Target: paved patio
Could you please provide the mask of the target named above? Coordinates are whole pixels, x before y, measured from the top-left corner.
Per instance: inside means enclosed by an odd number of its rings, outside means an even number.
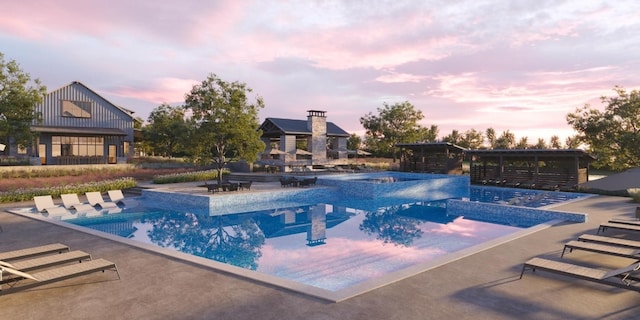
[[[640,293],[540,272],[526,274],[522,280],[518,279],[523,262],[534,256],[545,256],[559,259],[563,243],[576,238],[582,233],[595,233],[599,224],[611,218],[631,218],[636,206],[629,198],[599,196],[559,206],[559,210],[589,213],[589,222],[582,224],[561,224],[492,248],[339,303],[332,303],[242,278],[66,228],[0,211],[0,224],[4,231],[0,235],[0,251],[4,251],[55,242],[67,244],[73,249],[89,252],[96,258],[103,258],[116,262],[120,271],[121,281],[112,272],[94,274],[0,296],[0,318],[9,319],[298,319],[603,319],[631,319],[640,314]],[[629,264],[631,260],[577,251],[565,255],[565,261],[614,268]],[[609,230],[606,235],[618,235],[640,240],[640,235]],[[32,206],[31,202],[2,204],[1,209]],[[273,188],[273,184],[252,187],[252,193]]]

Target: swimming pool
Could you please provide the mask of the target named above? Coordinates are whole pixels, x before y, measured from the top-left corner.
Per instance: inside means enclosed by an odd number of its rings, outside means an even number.
[[[455,200],[419,201],[388,197],[373,199],[359,199],[349,196],[345,197],[333,187],[318,187],[307,189],[284,190],[258,194],[249,193],[234,195],[232,209],[203,208],[202,202],[194,209],[185,209],[177,197],[187,197],[186,201],[193,202],[193,195],[158,192],[147,194],[139,199],[141,205],[135,208],[124,208],[121,212],[90,217],[74,216],[66,217],[63,222],[109,234],[123,242],[170,254],[174,252],[185,255],[198,257],[198,261],[215,268],[334,301],[339,301],[429,269],[451,260],[529,233],[546,226],[545,222],[567,214],[549,211],[479,202],[486,199]],[[206,200],[215,199],[216,204],[225,203],[225,197],[198,196]],[[168,201],[159,204],[158,198]],[[486,192],[481,193],[494,200]]]

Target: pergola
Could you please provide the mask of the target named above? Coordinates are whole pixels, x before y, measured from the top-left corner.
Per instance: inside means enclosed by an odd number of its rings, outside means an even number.
[[[578,184],[588,181],[589,169],[590,162],[594,161],[595,157],[580,149],[495,149],[493,150],[469,150],[465,151],[470,167],[470,179],[472,183],[477,183],[527,187],[543,189],[574,189]]]
[[[456,145],[451,143],[444,142],[440,143],[409,143],[397,144],[396,147],[400,148],[401,153],[400,162],[400,171],[411,172],[437,173],[444,174],[462,174],[462,164],[465,148]]]

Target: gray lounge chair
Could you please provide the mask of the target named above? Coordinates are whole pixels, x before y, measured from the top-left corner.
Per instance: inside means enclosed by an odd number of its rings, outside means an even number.
[[[618,223],[612,223],[608,222],[610,223],[604,223],[600,225],[598,230],[597,233],[603,232],[607,230],[608,229],[613,229],[629,231],[640,231],[640,226]]]
[[[54,253],[61,253],[69,251],[69,247],[63,244],[57,243],[40,246],[4,252],[0,252],[0,260],[5,261],[10,261],[19,259],[23,259]]]
[[[99,207],[103,209],[113,208],[117,208],[119,206],[114,202],[106,202],[103,198],[101,193],[96,191],[97,192],[88,192],[85,194],[90,205],[94,207]]]
[[[96,259],[90,261],[48,269],[34,273],[27,273],[22,271],[7,267],[0,266],[1,271],[14,275],[13,281],[9,285],[8,289],[1,288],[0,294],[4,294],[13,292],[68,279],[101,271],[111,270],[115,271],[120,279],[119,273],[115,263],[102,259]],[[25,285],[19,285],[23,282],[27,282]]]
[[[640,249],[636,249],[627,247],[616,246],[598,243],[587,242],[581,241],[570,241],[565,244],[561,256],[562,258],[568,248],[570,253],[574,250],[580,250],[610,255],[629,258],[636,258],[640,259]]]
[[[58,265],[76,261],[81,262],[85,260],[91,260],[91,255],[85,252],[77,250],[63,253],[47,255],[35,258],[8,262],[4,261],[0,261],[0,266],[8,267],[17,270],[24,272]]]
[[[589,234],[584,234],[578,237],[579,241],[599,243],[631,248],[640,249],[640,241],[611,237],[602,236]]]
[[[521,280],[526,269],[534,271],[541,270],[565,276],[594,282],[598,283],[640,292],[640,286],[634,285],[639,279],[631,274],[640,269],[640,264],[637,262],[625,267],[609,271],[593,268],[581,266],[573,264],[536,257],[531,259],[524,263],[520,277]]]
[[[615,223],[633,225],[640,226],[640,221],[638,220],[626,220],[616,219],[612,219],[607,222],[611,223]]]

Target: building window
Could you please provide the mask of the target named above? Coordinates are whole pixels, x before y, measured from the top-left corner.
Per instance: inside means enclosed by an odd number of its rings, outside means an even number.
[[[62,100],[62,116],[64,117],[87,118],[91,118],[91,102],[87,101],[78,101]]]
[[[84,137],[62,136],[52,136],[52,157],[69,156],[104,156],[104,137]]]

